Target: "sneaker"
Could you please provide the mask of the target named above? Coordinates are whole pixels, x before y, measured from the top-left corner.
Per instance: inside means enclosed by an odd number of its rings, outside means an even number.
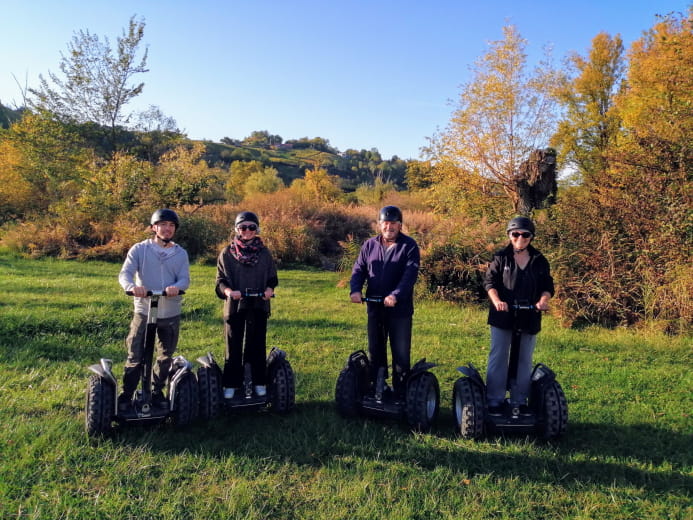
[[[223,392],[225,400],[226,399],[233,399],[233,398],[235,394],[235,388],[224,388]]]
[[[264,397],[267,393],[265,385],[256,385],[254,388],[255,394],[259,397]]]

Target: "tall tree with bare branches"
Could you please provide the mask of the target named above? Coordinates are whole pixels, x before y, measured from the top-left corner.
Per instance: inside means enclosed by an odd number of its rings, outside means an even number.
[[[461,184],[457,179],[475,177],[482,178],[475,185],[484,184],[489,195],[504,195],[509,197],[516,212],[527,204],[520,204],[521,192],[518,186],[518,179],[523,176],[522,169],[535,151],[545,149],[555,128],[556,116],[554,100],[550,94],[556,82],[549,51],[545,52],[544,58],[532,72],[528,70],[526,49],[527,43],[514,26],[505,26],[503,30],[504,38],[490,43],[490,50],[477,60],[472,70],[473,79],[462,87],[452,118],[444,131],[432,139],[432,159],[441,166],[438,178],[459,189],[469,182]]]
[[[114,151],[118,126],[128,124],[131,114],[126,111],[126,105],[143,91],[144,83],[132,82],[134,76],[146,72],[147,49],[138,57],[144,33],[145,21],[136,21],[132,16],[127,28],[117,40],[115,51],[106,37],[102,39],[88,31],[81,30],[76,33],[69,44],[67,54],[61,54],[60,68],[62,76],[52,72],[48,72],[48,78],[40,75],[40,86],[36,89],[29,89],[30,96],[29,103],[33,108],[50,112],[63,122],[78,123],[94,123],[108,130],[108,138]]]

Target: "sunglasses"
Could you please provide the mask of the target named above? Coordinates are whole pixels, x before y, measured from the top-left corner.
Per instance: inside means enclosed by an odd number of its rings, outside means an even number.
[[[514,238],[522,237],[523,238],[530,238],[532,235],[532,233],[528,232],[511,232],[511,236]]]
[[[255,231],[257,230],[257,226],[255,224],[252,224],[248,225],[239,225],[237,228],[241,231],[247,231],[245,230]]]

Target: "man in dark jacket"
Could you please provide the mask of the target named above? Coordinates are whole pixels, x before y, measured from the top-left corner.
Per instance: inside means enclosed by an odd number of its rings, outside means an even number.
[[[353,303],[361,303],[363,284],[367,285],[366,296],[370,298],[382,298],[382,303],[367,302],[369,352],[372,380],[374,381],[380,368],[384,366],[387,377],[387,341],[389,337],[392,354],[393,376],[393,386],[395,393],[402,398],[405,390],[404,381],[410,366],[410,360],[413,306],[413,289],[418,276],[420,257],[419,247],[414,239],[402,233],[402,214],[399,208],[392,206],[386,206],[380,210],[378,226],[381,234],[364,242],[353,268],[350,283],[350,298]]]

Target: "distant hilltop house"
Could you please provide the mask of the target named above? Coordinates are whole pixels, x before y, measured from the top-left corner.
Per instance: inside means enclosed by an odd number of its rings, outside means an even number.
[[[270,148],[275,150],[286,151],[291,150],[294,148],[292,143],[280,143],[282,144],[272,145],[271,144]]]

